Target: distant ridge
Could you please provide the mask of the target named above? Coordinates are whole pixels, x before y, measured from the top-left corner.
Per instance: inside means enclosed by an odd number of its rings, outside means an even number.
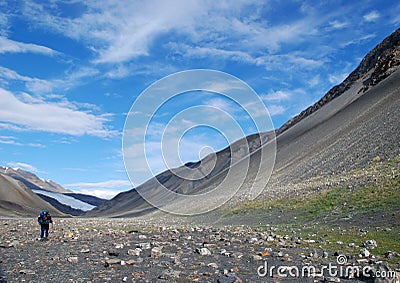
[[[32,173],[19,168],[15,168],[3,167],[0,166],[0,173],[11,177],[24,183],[28,188],[33,189],[39,189],[49,191],[51,192],[64,193],[72,192],[71,191],[54,182],[50,180],[45,180],[39,177]]]
[[[288,129],[316,111],[337,97],[341,95],[352,86],[355,82],[361,78],[363,78],[362,82],[363,86],[359,92],[364,92],[384,79],[394,72],[395,68],[400,65],[400,29],[398,29],[386,38],[365,56],[357,68],[341,83],[333,87],[317,102],[303,111],[299,114],[288,121],[277,130],[277,134],[281,134]],[[366,79],[362,77],[366,75]]]
[[[45,180],[32,173],[19,168],[0,167],[0,215],[8,216],[29,216],[36,215],[41,210],[45,208],[50,210],[55,215],[81,215],[86,211],[104,202],[106,200],[93,196],[75,193],[50,180]]]
[[[64,214],[48,203],[42,199],[28,188],[24,184],[13,178],[4,174],[0,173],[0,216],[35,216],[39,211],[43,209],[47,209],[51,211],[53,215],[57,216],[64,215]]]

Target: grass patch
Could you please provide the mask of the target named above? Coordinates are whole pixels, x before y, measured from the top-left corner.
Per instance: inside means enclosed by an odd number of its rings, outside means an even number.
[[[360,215],[366,213],[387,212],[398,211],[400,202],[400,156],[385,162],[374,162],[369,168],[356,170],[346,174],[345,179],[349,179],[339,187],[328,188],[315,192],[310,191],[307,195],[301,197],[297,196],[290,196],[282,199],[246,201],[240,204],[234,208],[226,211],[225,217],[240,214],[250,214],[256,216],[262,216],[263,214],[278,215],[284,215],[289,213],[297,217],[296,223],[314,221],[322,218],[327,219],[338,219],[343,217]],[[357,178],[364,178],[363,185],[357,186]],[[310,185],[313,179],[307,181]]]
[[[400,182],[399,178],[393,179],[390,177],[386,177],[380,182],[367,185],[354,189],[349,189],[346,187],[334,188],[326,191],[318,195],[313,196],[303,202],[298,207],[299,211],[299,215],[303,215],[308,220],[316,219],[315,218],[332,214],[342,217],[353,215],[353,216],[365,213],[372,213],[382,211],[391,211],[399,209],[400,199]]]

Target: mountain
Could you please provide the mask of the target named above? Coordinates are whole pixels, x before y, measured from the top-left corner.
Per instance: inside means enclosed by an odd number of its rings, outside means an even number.
[[[0,174],[4,179],[1,185],[0,196],[0,215],[29,215],[36,214],[42,209],[46,208],[56,215],[81,215],[106,200],[92,196],[74,193],[64,188],[60,185],[50,180],[45,180],[39,177],[34,174],[19,168],[14,168],[0,167]]]
[[[135,188],[128,192],[120,193],[112,199],[107,201],[85,214],[87,216],[95,216],[117,214],[126,211],[131,215],[139,215],[155,210],[136,192],[139,190],[144,191],[149,194],[157,194],[161,183],[173,191],[182,194],[188,194],[197,190],[199,186],[203,186],[205,181],[210,180],[219,175],[224,175],[234,162],[238,161],[259,149],[261,145],[274,138],[274,132],[255,134],[239,140],[217,153],[206,156],[203,160],[195,163],[188,163],[180,167],[166,171],[149,180],[137,188]],[[192,169],[200,167],[200,170],[192,170]]]
[[[0,216],[35,216],[43,209],[48,209],[53,215],[58,216],[64,215],[64,214],[45,201],[33,192],[27,187],[22,183],[15,179],[7,175],[0,173]]]
[[[366,166],[377,156],[387,160],[400,154],[399,142],[400,138],[399,120],[400,98],[400,29],[396,31],[368,53],[357,68],[340,84],[332,88],[317,102],[286,123],[276,131],[276,160],[271,179],[268,174],[256,179],[260,162],[267,162],[259,149],[270,146],[274,142],[272,133],[263,133],[240,140],[215,155],[201,160],[200,164],[217,164],[210,173],[195,181],[190,181],[190,167],[198,164],[191,164],[163,172],[135,189],[120,194],[110,200],[105,202],[86,214],[90,216],[134,216],[148,213],[155,210],[138,194],[137,190],[150,194],[159,194],[159,182],[172,191],[191,194],[205,192],[221,184],[229,169],[236,174],[247,170],[246,180],[234,197],[226,204],[233,206],[248,198],[248,191],[264,189],[260,199],[269,199],[295,193],[294,184],[305,180],[338,174]],[[250,166],[241,161],[235,163],[234,158],[239,160],[250,153]],[[248,143],[251,152],[241,151]],[[183,206],[192,204],[178,203]],[[176,173],[184,177],[180,179]]]
[[[50,204],[54,207],[60,211],[61,211],[66,214],[74,216],[79,216],[85,213],[86,212],[80,209],[77,209],[69,205],[59,201],[58,199],[51,197],[47,196],[47,195],[36,192],[37,195],[45,201]]]
[[[72,193],[67,192],[69,193],[64,193],[64,195],[73,197],[74,198],[81,201],[91,205],[93,206],[97,206],[105,202],[107,200],[95,196],[83,194],[77,193]]]
[[[392,74],[400,63],[400,29],[398,29],[388,37],[365,56],[357,68],[340,84],[331,89],[316,103],[306,109],[279,128],[277,134],[281,133],[318,110],[323,106],[344,93],[352,87],[359,88],[357,94],[364,93],[373,86]],[[356,99],[358,95],[353,95],[352,98]],[[362,84],[360,85],[360,80]]]
[[[0,173],[4,174],[22,182],[29,188],[34,189],[40,189],[52,192],[65,193],[72,192],[69,190],[64,188],[58,184],[50,180],[45,180],[41,178],[30,172],[23,170],[19,168],[15,168],[1,167],[0,165]]]

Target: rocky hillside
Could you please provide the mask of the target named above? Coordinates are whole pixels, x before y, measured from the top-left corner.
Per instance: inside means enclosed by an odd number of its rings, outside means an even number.
[[[322,107],[351,88],[358,80],[362,79],[362,87],[359,91],[363,93],[393,73],[400,64],[400,29],[398,29],[388,37],[365,56],[357,68],[340,84],[329,90],[318,102],[304,110],[298,115],[287,122],[278,129],[277,134],[280,134],[297,123],[321,108]]]

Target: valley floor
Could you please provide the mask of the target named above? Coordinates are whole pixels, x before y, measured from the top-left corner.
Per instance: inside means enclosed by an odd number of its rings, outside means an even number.
[[[195,218],[180,218],[158,213],[143,217],[133,218],[55,218],[47,241],[38,241],[40,230],[35,218],[0,218],[0,282],[82,282],[86,283],[93,282],[399,282],[400,270],[400,156],[386,161],[376,158],[365,168],[338,175],[293,183],[293,193],[280,199],[251,201]]]
[[[34,219],[0,219],[0,265],[8,282],[217,282],[397,282],[393,281],[372,281],[368,276],[386,276],[385,280],[400,275],[399,233],[388,227],[365,230],[355,228],[323,227],[279,225],[273,227],[269,225],[256,227],[242,226],[201,227],[194,225],[170,226],[161,226],[131,219],[110,219],[56,218],[47,241],[38,241],[39,228]],[[359,274],[349,275],[354,268],[359,268]],[[336,269],[328,270],[329,265]]]

